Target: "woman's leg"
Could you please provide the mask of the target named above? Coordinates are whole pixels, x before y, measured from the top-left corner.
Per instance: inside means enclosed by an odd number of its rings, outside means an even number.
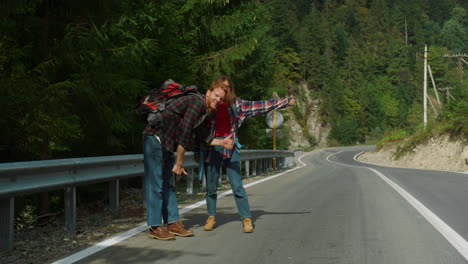
[[[251,214],[247,194],[242,183],[240,153],[235,150],[230,160],[227,160],[227,174],[234,196],[234,197],[241,219],[250,218]]]
[[[211,216],[215,216],[216,212],[217,194],[217,187],[220,174],[220,170],[222,159],[221,160],[220,148],[222,152],[222,147],[215,146],[210,153],[210,162],[206,164],[206,199],[208,215]]]

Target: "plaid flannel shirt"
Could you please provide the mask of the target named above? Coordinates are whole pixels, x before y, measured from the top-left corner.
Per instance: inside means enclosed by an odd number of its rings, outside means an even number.
[[[235,142],[238,142],[237,136],[237,132],[239,128],[245,119],[251,117],[262,114],[265,114],[271,111],[285,108],[289,105],[289,101],[291,97],[286,98],[277,100],[253,101],[248,101],[238,98],[236,99],[235,104],[235,109],[236,113],[233,113],[234,110],[232,106],[228,108],[228,113],[230,121],[231,127],[229,136],[231,136]],[[224,159],[231,157],[234,151],[241,151],[237,146],[231,150],[225,148],[223,154]],[[216,118],[212,118],[210,121],[210,136],[214,137],[215,133],[216,123]],[[210,146],[206,154],[205,162],[210,162],[209,157],[213,148],[214,147]]]
[[[204,97],[196,94],[190,94],[169,100],[166,103],[166,108],[162,113],[162,117],[164,121],[159,127],[154,127],[148,126],[144,129],[143,134],[148,135],[157,135],[160,139],[166,151],[175,152],[179,144],[183,146],[187,150],[192,150],[198,138],[194,135],[198,132],[197,129],[207,116]],[[210,142],[212,138],[211,139],[207,138],[205,142]]]

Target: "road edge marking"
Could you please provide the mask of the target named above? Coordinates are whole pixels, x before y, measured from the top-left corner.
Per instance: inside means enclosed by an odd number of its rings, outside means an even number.
[[[420,214],[424,216],[429,223],[444,236],[449,243],[468,261],[468,242],[434,213],[425,206],[420,201],[415,198],[405,190],[391,180],[383,174],[377,170],[372,168],[366,168],[372,171],[380,177],[384,181],[388,184],[413,206]]]

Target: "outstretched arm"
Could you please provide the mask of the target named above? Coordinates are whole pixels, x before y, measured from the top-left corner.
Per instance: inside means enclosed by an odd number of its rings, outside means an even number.
[[[239,115],[244,115],[245,118],[247,118],[262,114],[265,114],[271,111],[285,108],[286,107],[295,103],[295,100],[291,97],[276,100],[254,101],[246,101],[241,99],[237,99],[236,103],[236,107]]]

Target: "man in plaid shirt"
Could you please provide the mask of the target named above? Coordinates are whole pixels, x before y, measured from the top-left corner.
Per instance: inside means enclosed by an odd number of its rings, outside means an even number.
[[[205,95],[189,94],[166,101],[166,107],[162,114],[163,123],[155,127],[148,126],[144,129],[143,134],[144,173],[145,193],[147,216],[147,223],[149,227],[149,237],[161,240],[174,240],[176,235],[185,237],[194,235],[192,231],[186,229],[180,220],[175,188],[175,174],[179,175],[183,174],[188,175],[183,166],[185,151],[193,148],[195,141],[193,135],[196,130],[210,113],[214,113],[218,105],[230,92],[229,87],[221,84],[211,86]],[[233,141],[229,139],[216,139],[209,135],[205,140],[207,144],[218,145],[228,148],[233,148]],[[173,152],[178,152],[175,162]],[[167,229],[162,226],[163,220],[167,225]]]
[[[238,210],[243,223],[243,232],[248,233],[254,232],[247,195],[243,186],[242,181],[240,162],[240,150],[241,146],[238,142],[237,137],[237,132],[243,121],[247,118],[266,113],[274,110],[281,109],[294,104],[295,100],[290,97],[278,100],[256,101],[247,101],[236,97],[230,80],[227,76],[222,76],[214,83],[221,83],[231,88],[231,97],[227,98],[226,102],[222,102],[218,107],[216,114],[216,118],[213,118],[210,125],[211,129],[210,135],[218,139],[232,138],[236,144],[233,149],[228,149],[217,146],[210,146],[206,157],[206,199],[208,214],[208,218],[203,230],[210,231],[216,227],[215,213],[216,215],[217,190],[217,186],[220,174],[220,168],[222,164],[225,166],[227,174]]]

